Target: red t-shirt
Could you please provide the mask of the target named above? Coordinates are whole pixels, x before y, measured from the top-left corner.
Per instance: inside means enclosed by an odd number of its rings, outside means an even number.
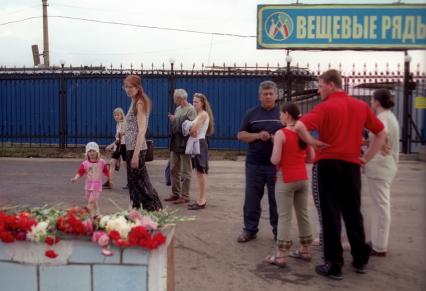
[[[349,96],[346,92],[336,92],[330,95],[313,109],[302,117],[300,121],[304,123],[308,130],[319,130],[319,140],[331,145],[330,146],[317,152],[315,161],[326,159],[336,159],[358,164],[361,164],[360,157],[360,152],[362,140],[362,131],[365,128],[376,134],[383,130],[384,126],[380,120],[375,116],[366,102],[357,99]]]
[[[281,164],[280,166],[284,182],[286,183],[299,181],[308,179],[306,167],[305,162],[305,154],[306,150],[301,149],[298,143],[299,137],[295,132],[290,130],[286,128],[281,129],[281,130],[285,137],[285,143],[283,144],[281,156]]]

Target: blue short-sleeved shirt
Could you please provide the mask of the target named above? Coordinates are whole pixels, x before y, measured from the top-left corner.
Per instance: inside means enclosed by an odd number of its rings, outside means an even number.
[[[271,134],[275,134],[275,132],[283,127],[283,126],[280,120],[280,114],[279,105],[270,110],[265,109],[259,105],[247,111],[242,121],[239,131],[246,131],[250,133],[257,133],[265,130]],[[258,165],[271,165],[270,158],[272,154],[273,144],[271,140],[266,141],[256,140],[256,141],[249,143],[249,147],[246,158],[247,163]]]

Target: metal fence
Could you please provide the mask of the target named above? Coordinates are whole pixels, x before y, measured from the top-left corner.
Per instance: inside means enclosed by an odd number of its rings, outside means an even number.
[[[81,146],[92,140],[104,145],[111,143],[115,132],[115,125],[112,115],[113,108],[122,107],[126,111],[131,102],[122,89],[122,81],[128,73],[135,73],[142,76],[144,88],[153,101],[153,109],[149,123],[149,127],[155,138],[156,147],[168,147],[170,131],[167,114],[173,110],[172,92],[176,88],[185,88],[190,96],[197,92],[202,92],[208,97],[213,109],[216,126],[216,131],[209,141],[211,148],[236,150],[245,149],[246,145],[237,141],[236,136],[242,118],[247,109],[258,104],[257,92],[259,83],[265,80],[273,80],[278,83],[280,100],[291,100],[299,103],[302,112],[306,112],[319,102],[316,92],[316,75],[321,72],[310,73],[307,69],[293,68],[289,71],[279,67],[251,68],[224,67],[207,70],[141,70],[105,70],[104,68],[92,70],[86,68],[74,69],[61,68],[48,71],[27,70],[23,71],[0,71],[0,144],[4,147],[12,146],[47,147],[70,147]],[[345,90],[355,97],[368,101],[374,88],[385,87],[393,90],[397,100],[395,109],[398,119],[402,121],[402,74],[398,72],[374,73],[348,73],[343,76]],[[413,108],[411,112],[413,123],[419,131],[419,136],[414,132],[412,140],[413,151],[417,151],[417,146],[421,141],[420,135],[425,136],[426,126],[426,118],[423,110]],[[426,76],[418,72],[413,76],[417,86],[412,96],[426,96]]]

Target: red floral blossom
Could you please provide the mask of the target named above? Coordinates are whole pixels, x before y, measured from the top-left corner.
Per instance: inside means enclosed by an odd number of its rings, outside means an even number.
[[[47,250],[45,253],[45,256],[53,259],[57,257],[58,255],[55,251],[51,250]]]
[[[1,231],[0,234],[0,238],[2,242],[7,243],[11,243],[15,241],[15,237],[13,235],[10,231]]]
[[[48,236],[47,238],[46,236],[45,243],[48,244],[50,246],[51,246],[57,243],[58,241],[59,243],[59,239],[56,238],[52,236]]]
[[[118,231],[114,230],[110,231],[109,234],[110,238],[114,241],[119,241],[117,240],[121,239],[121,237]]]

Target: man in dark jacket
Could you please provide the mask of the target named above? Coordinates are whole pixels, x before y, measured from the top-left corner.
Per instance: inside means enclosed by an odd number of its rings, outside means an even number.
[[[187,92],[183,89],[176,89],[174,93],[174,101],[177,106],[174,115],[170,114],[168,115],[170,121],[172,134],[170,145],[170,167],[172,191],[172,195],[164,200],[167,201],[173,201],[174,204],[180,204],[189,202],[189,193],[191,177],[191,157],[185,154],[186,143],[188,138],[182,135],[182,125],[185,120],[194,120],[196,116],[196,112],[194,108],[187,100]]]

